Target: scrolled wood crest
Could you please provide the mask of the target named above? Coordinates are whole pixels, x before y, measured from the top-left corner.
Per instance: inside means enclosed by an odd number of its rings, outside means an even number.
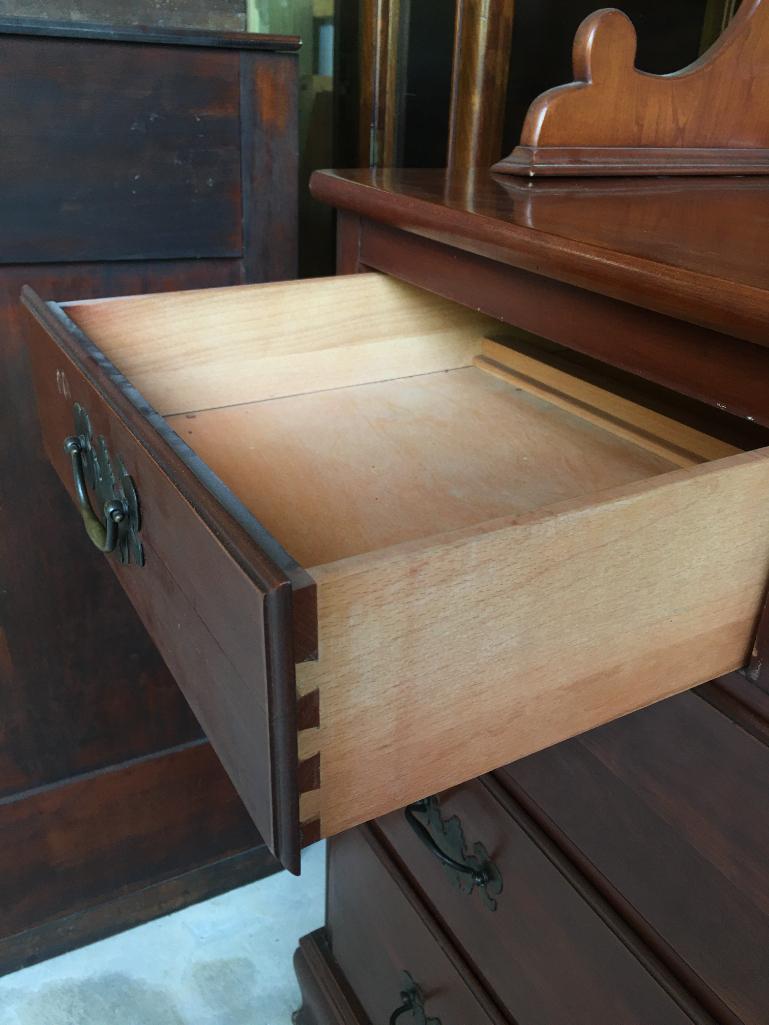
[[[618,9],[602,9],[589,16],[578,28],[573,47],[574,82],[545,91],[529,107],[519,146],[491,169],[497,173],[525,175],[769,174],[769,1],[745,0],[721,37],[694,63],[671,75],[654,75],[635,68],[637,35],[630,19]]]

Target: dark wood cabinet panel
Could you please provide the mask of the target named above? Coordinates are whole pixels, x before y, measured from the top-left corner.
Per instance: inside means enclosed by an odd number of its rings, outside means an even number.
[[[275,865],[208,743],[200,740],[171,751],[136,760],[95,775],[88,775],[0,803],[0,906],[3,910],[0,962],[0,974],[155,916],[275,870]],[[62,893],[67,895],[64,915]]]
[[[235,50],[208,52],[148,45],[116,46],[111,42],[0,36],[0,108],[4,153],[0,169],[0,261],[6,263],[199,257],[238,257],[242,253],[240,176],[239,55]]]
[[[682,695],[508,767],[500,776],[560,843],[565,843],[595,882],[650,941],[720,1020],[762,1025],[769,1002],[769,819],[764,812],[769,788],[769,748],[694,695]]]
[[[2,854],[0,904],[3,908],[3,928],[12,935],[53,918],[60,912],[60,887],[66,887],[71,912],[113,897],[117,877],[124,892],[138,885],[149,885],[179,872],[179,858],[186,849],[200,865],[241,851],[247,838],[254,847],[260,839],[207,743],[199,741],[190,746],[135,761],[99,774],[97,778],[76,779],[3,804],[0,810],[0,850]],[[56,852],[55,871],[51,871],[51,850]]]
[[[240,116],[244,134],[241,151],[243,202],[243,264],[245,281],[290,279],[297,275],[298,187],[298,84],[295,55],[289,53],[265,55],[255,52],[241,53],[241,81]]]
[[[0,972],[50,955],[276,868],[164,664],[102,558],[93,550],[42,452],[19,298],[23,284],[30,284],[46,299],[69,299],[185,289],[293,276],[295,265],[296,39],[38,22],[0,21],[0,133],[4,140],[0,195],[0,469],[0,829],[13,872],[20,871],[19,851],[35,826],[29,878],[1,872],[9,882],[0,899]],[[283,222],[271,245],[264,245],[252,220],[266,214],[268,204],[252,205],[251,198],[271,189]],[[114,794],[131,809],[138,831],[131,841],[111,818]],[[272,97],[271,117],[249,114],[257,105],[249,90],[269,91],[272,68],[281,102]],[[57,831],[67,822],[68,876],[57,870]],[[200,741],[200,753],[164,756],[163,752]],[[120,857],[108,856],[109,843],[120,845]],[[49,814],[38,814],[44,792]]]
[[[112,0],[78,0],[76,8],[67,0],[0,0],[0,15],[46,19],[69,19],[79,27],[80,22],[104,22],[108,24],[174,26],[212,30],[243,31],[246,26],[246,0],[134,0],[129,7],[117,9]]]

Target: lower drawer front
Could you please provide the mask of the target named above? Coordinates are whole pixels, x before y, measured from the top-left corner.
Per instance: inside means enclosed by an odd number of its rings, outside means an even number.
[[[486,996],[466,977],[466,969],[398,876],[396,870],[366,826],[333,839],[329,845],[329,864],[327,928],[334,957],[373,1025],[388,1023],[400,1006],[404,1012],[395,1019],[401,1025],[421,1020],[419,1008],[409,1009],[411,983],[419,990],[418,1000],[430,1025],[502,1025]]]
[[[434,810],[429,819],[422,812],[417,816],[440,847],[456,859],[464,854],[457,846],[457,823],[449,823],[453,816],[461,823],[464,852],[472,852],[480,841],[496,872],[488,890],[497,905],[495,909],[480,888],[458,887],[459,874],[443,865],[410,825],[402,811],[383,818],[376,824],[474,966],[474,970],[520,1025],[594,1025],[598,1022],[621,1022],[625,1025],[685,1025],[692,1018],[672,999],[528,833],[531,825],[501,790],[497,796],[478,780],[441,795],[438,814],[446,826],[443,830]]]
[[[583,866],[610,901],[620,904],[623,913],[679,974],[687,974],[687,984],[718,1021],[765,1025],[769,1019],[769,748],[694,694],[685,693],[538,755],[513,764],[498,773],[499,780]]]

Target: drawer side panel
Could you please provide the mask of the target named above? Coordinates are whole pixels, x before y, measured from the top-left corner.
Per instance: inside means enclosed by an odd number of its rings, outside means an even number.
[[[115,398],[119,389],[87,351],[77,352],[78,339],[62,339],[59,326],[42,308],[45,327],[31,325],[28,335],[45,452],[68,491],[74,495],[71,464],[62,440],[74,432],[74,402],[88,410],[94,438],[104,437],[113,460],[119,456],[131,476],[139,498],[145,565],[122,565],[116,555],[92,557],[107,559],[210,739],[267,844],[287,867],[298,869],[298,800],[296,792],[296,709],[291,622],[291,581],[276,568],[270,573],[270,559],[242,534],[203,486],[143,414]],[[40,540],[55,549],[55,538]]]

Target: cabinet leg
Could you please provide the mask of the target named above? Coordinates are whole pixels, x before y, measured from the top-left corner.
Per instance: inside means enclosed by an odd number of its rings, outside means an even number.
[[[300,944],[294,956],[294,967],[302,995],[302,1006],[293,1016],[294,1025],[371,1025],[335,965],[323,930],[319,930],[299,940]]]

